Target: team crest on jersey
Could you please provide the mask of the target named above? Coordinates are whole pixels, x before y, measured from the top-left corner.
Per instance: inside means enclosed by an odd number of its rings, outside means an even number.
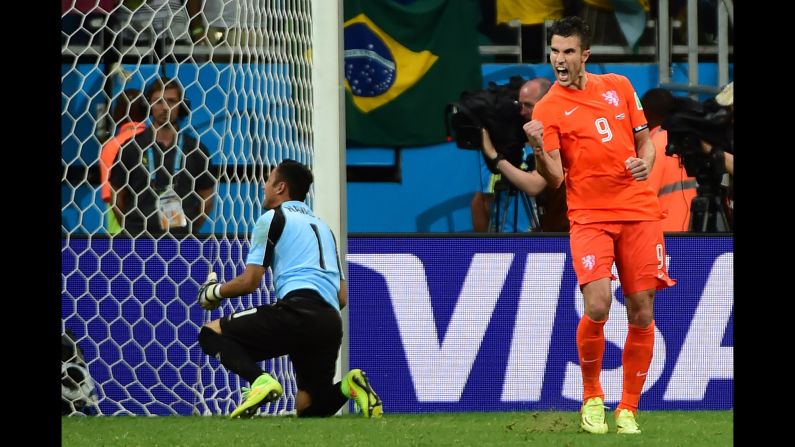
[[[603,98],[610,104],[615,105],[613,106],[618,106],[619,102],[619,99],[617,94],[615,90],[611,90],[602,94]]]

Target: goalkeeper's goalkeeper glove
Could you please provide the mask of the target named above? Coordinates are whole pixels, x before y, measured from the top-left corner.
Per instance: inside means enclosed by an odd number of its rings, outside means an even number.
[[[220,293],[221,284],[218,283],[216,272],[210,272],[204,284],[199,288],[198,295],[198,301],[202,308],[206,310],[213,310],[219,307],[223,298]]]

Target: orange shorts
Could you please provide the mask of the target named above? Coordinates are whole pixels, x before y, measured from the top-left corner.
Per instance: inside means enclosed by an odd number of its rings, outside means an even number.
[[[602,278],[616,279],[612,274],[612,266],[615,261],[623,292],[626,295],[649,289],[661,289],[672,286],[677,283],[667,275],[667,270],[664,241],[660,221],[629,221],[627,222],[602,222],[583,224],[571,222],[570,235],[570,245],[573,264],[580,286]]]

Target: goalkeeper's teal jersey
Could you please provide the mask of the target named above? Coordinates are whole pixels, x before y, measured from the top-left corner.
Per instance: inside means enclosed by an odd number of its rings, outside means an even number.
[[[277,299],[281,299],[289,292],[299,289],[311,289],[316,291],[333,307],[339,311],[338,293],[340,288],[340,279],[345,280],[341,269],[334,235],[326,224],[313,214],[312,210],[300,201],[286,201],[276,208],[268,211],[257,220],[251,239],[250,248],[246,263],[261,265],[266,268],[270,265]]]

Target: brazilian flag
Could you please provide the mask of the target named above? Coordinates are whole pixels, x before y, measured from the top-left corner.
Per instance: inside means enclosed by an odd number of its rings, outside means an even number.
[[[477,35],[479,15],[478,4],[475,0],[344,0],[344,69],[346,96],[346,123],[348,144],[353,145],[395,147],[426,145],[444,142],[446,136],[444,110],[447,104],[458,100],[462,91],[480,89],[482,85]]]

